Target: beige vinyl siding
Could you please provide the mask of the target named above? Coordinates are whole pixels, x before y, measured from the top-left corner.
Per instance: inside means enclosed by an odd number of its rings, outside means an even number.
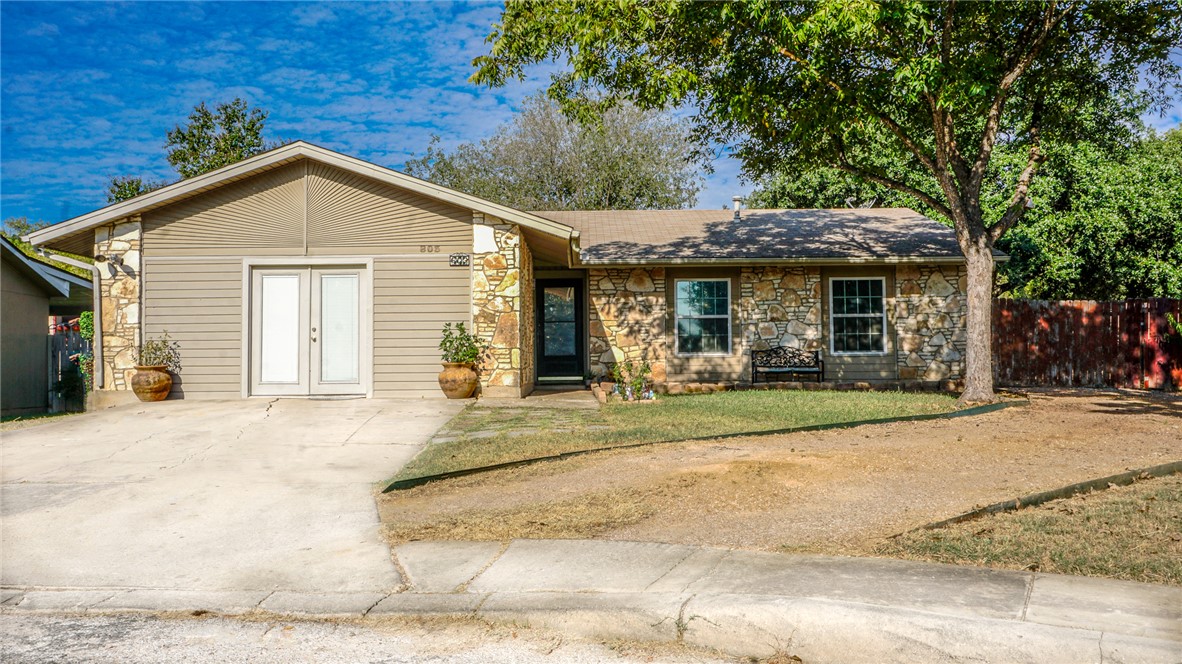
[[[308,200],[307,229],[309,253],[316,255],[354,254],[360,252],[372,254],[400,254],[470,252],[472,244],[471,211],[316,162],[308,162]]]
[[[448,267],[446,255],[419,258],[379,258],[374,261],[374,322],[373,345],[374,359],[373,390],[375,396],[439,396],[437,377],[440,370],[438,345],[440,330],[445,322],[469,322],[471,315],[470,283],[471,273],[469,268]]]
[[[822,310],[823,314],[822,337],[826,380],[839,381],[861,381],[896,380],[898,376],[896,352],[894,281],[893,267],[827,267],[822,269]],[[830,278],[885,278],[886,338],[885,353],[880,355],[835,355],[830,352],[830,338],[832,326],[830,316]]]
[[[242,303],[242,262],[237,259],[158,260],[148,256],[145,260],[143,275],[144,293],[144,334],[150,338],[166,332],[180,345],[182,369],[174,383],[174,395],[189,398],[238,398],[241,394],[241,370],[243,334]]]
[[[145,254],[151,256],[207,256],[296,255],[304,253],[304,164],[296,163],[271,170],[146,213],[142,216]]]
[[[144,251],[151,256],[225,256],[246,257],[322,255],[440,254],[472,251],[472,211],[308,159],[253,176],[143,214]]]

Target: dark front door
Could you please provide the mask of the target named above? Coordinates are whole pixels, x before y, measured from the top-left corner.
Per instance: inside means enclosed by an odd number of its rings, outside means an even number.
[[[584,342],[582,292],[582,281],[565,279],[561,280],[538,280],[536,293],[538,378],[566,378],[581,380],[584,372],[583,349]]]

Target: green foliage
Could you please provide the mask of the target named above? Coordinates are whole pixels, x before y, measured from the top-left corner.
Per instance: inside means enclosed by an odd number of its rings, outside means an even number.
[[[1168,57],[1182,35],[1181,13],[1176,1],[1098,2],[1061,5],[1051,2],[974,2],[970,3],[809,1],[793,2],[592,2],[557,0],[545,3],[510,1],[490,38],[491,54],[476,59],[475,81],[496,86],[524,76],[527,67],[558,60],[563,69],[552,76],[549,92],[569,113],[590,118],[624,99],[646,108],[692,105],[697,137],[705,144],[734,143],[748,175],[756,178],[797,167],[830,166],[865,180],[919,197],[945,217],[970,225],[1001,222],[1004,212],[1014,212],[994,234],[999,237],[1023,208],[1021,169],[1010,171],[1001,183],[1009,192],[997,210],[979,208],[986,167],[998,142],[1028,149],[1033,172],[1041,161],[1040,143],[1076,140],[1087,130],[1091,138],[1120,143],[1145,107],[1165,104],[1178,68]],[[898,179],[881,167],[884,160],[922,164],[917,176]]]
[[[45,220],[29,221],[27,217],[9,217],[4,220],[3,225],[3,234],[11,240],[17,241],[20,237],[47,227],[51,224]]]
[[[89,392],[94,389],[94,356],[92,352],[85,352],[70,358],[76,362],[83,381],[85,391]]]
[[[82,338],[88,341],[93,341],[94,335],[94,311],[83,311],[79,317],[79,324],[80,334]]]
[[[1026,220],[998,245],[1013,258],[999,268],[999,287],[1011,296],[1044,299],[1110,299],[1164,297],[1182,297],[1182,127],[1159,135],[1152,134],[1126,147],[1109,150],[1084,142],[1051,153],[1043,173],[1031,191],[1036,206],[1027,212]]]
[[[74,404],[84,397],[88,389],[87,382],[84,378],[77,361],[76,355],[70,363],[62,367],[59,378],[54,385],[54,391],[57,396],[67,402],[67,405]]]
[[[141,366],[165,366],[167,370],[173,373],[179,373],[181,369],[180,347],[178,342],[172,340],[166,330],[162,336],[144,341],[140,350],[137,363]]]
[[[652,373],[651,366],[648,361],[635,362],[630,360],[613,364],[609,370],[610,379],[616,383],[616,391],[626,400],[653,399],[652,388],[649,379]]]
[[[446,322],[442,331],[443,335],[439,345],[442,361],[447,362],[477,364],[488,350],[488,344],[475,334],[468,331],[464,322],[454,324]]]
[[[119,176],[111,179],[107,188],[107,202],[112,203],[124,201],[165,186],[168,183],[161,181],[146,181],[139,177],[133,176]]]
[[[667,113],[644,111],[630,104],[619,105],[595,120],[580,124],[564,117],[555,103],[540,96],[528,98],[513,122],[499,127],[493,136],[478,143],[464,143],[448,153],[440,148],[436,136],[422,158],[409,160],[404,167],[408,174],[519,209],[532,210],[602,209],[662,209],[692,207],[702,184],[701,164],[694,160],[689,125]]]
[[[203,101],[189,115],[188,124],[179,125],[167,133],[167,162],[184,178],[190,178],[240,161],[268,149],[263,133],[268,112],[250,106],[246,101],[239,97],[231,101],[217,104],[214,110],[210,110]]]
[[[218,103],[212,111],[203,101],[190,112],[187,124],[178,125],[167,133],[166,149],[168,162],[184,180],[235,163],[282,144],[281,142],[266,142],[263,133],[268,112],[257,108],[252,108],[244,99],[236,98],[229,102]],[[136,197],[167,185],[165,181],[144,179],[136,176],[119,176],[111,179],[107,188],[107,203],[114,203]]]

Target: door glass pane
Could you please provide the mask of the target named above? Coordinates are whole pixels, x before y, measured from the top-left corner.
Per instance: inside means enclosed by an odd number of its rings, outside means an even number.
[[[358,275],[333,275],[321,275],[321,316],[319,333],[320,349],[320,382],[359,383],[359,308]]]
[[[575,321],[574,287],[546,287],[544,291],[544,320],[548,322],[569,321]]]
[[[263,275],[261,279],[261,360],[260,383],[298,383],[299,363],[300,307],[300,277],[296,275]]]
[[[553,357],[564,356],[574,356],[576,352],[576,322],[559,322],[545,322],[544,327],[544,344],[543,353],[547,356]]]

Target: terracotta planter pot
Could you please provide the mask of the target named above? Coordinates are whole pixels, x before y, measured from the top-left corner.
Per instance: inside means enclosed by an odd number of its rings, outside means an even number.
[[[472,396],[478,385],[478,377],[472,363],[441,362],[444,368],[438,375],[438,382],[445,395],[450,399],[466,399]]]
[[[136,372],[131,379],[132,390],[140,400],[146,402],[160,401],[166,399],[170,392],[172,385],[172,377],[164,365],[155,365],[151,366],[136,366]]]

